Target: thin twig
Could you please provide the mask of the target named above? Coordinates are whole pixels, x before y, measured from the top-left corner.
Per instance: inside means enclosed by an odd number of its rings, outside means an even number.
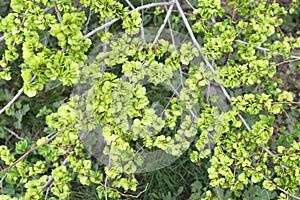
[[[292,126],[293,128],[295,126],[293,121],[292,121],[290,117],[285,109],[283,109],[284,112],[287,118],[287,119]]]
[[[169,5],[173,4],[173,2],[161,2],[157,3],[152,3],[138,7],[135,9],[128,12],[128,14],[130,14],[134,12],[139,10],[148,9],[153,7]],[[106,26],[110,26],[119,20],[117,17],[116,19],[114,19],[108,23],[105,24],[95,29],[84,36],[84,39],[88,38],[100,31],[104,29]]]
[[[2,177],[0,181],[0,186],[2,183],[5,179],[7,175],[7,173],[5,173],[3,177]]]
[[[300,197],[298,197],[294,195],[283,189],[277,185],[276,184],[276,188],[287,195],[294,198],[298,200],[300,200]]]
[[[209,100],[211,92],[211,83],[209,82],[207,87],[206,102],[209,103]],[[211,19],[213,26],[216,22],[216,21],[215,17],[212,17]],[[215,59],[211,60],[211,65],[214,66],[215,60],[213,60]],[[222,109],[221,106],[220,108]],[[218,36],[219,38],[219,35]]]
[[[170,99],[164,108],[164,109],[161,113],[160,117],[161,117],[165,114],[164,113],[168,107],[170,105],[171,101],[175,95],[175,92],[173,92],[172,97],[171,95]],[[178,90],[180,86],[180,85],[175,89]]]
[[[21,137],[16,133],[10,129],[4,126],[3,127],[4,131],[5,130],[14,136],[18,139],[21,140],[25,140],[25,139]]]
[[[60,134],[65,131],[69,129],[74,127],[75,125],[76,124],[69,126],[61,130],[56,132],[56,134],[55,134],[50,138],[44,142],[36,146],[25,153],[19,158],[15,161],[9,166],[1,170],[0,173],[4,172],[2,171],[7,171],[14,167],[15,166],[20,162],[25,159],[25,157],[36,150],[42,146],[46,145],[47,144]]]
[[[185,15],[178,1],[179,0],[175,0],[176,5],[178,9],[179,13],[180,14],[185,25],[194,44],[199,51],[205,63],[210,69],[211,71],[215,73],[215,71],[213,67],[208,60],[204,54],[202,50],[202,48],[195,37],[193,32]]]
[[[173,46],[174,46],[175,51],[177,51],[177,48],[175,38],[173,33],[171,21],[169,16],[167,19],[168,19],[169,30]],[[183,75],[183,71],[182,70],[181,65],[179,66],[180,82],[181,86],[184,87]],[[166,12],[168,11],[167,6],[164,6]]]
[[[50,178],[49,178],[47,182],[40,188],[40,190],[44,190],[47,186],[51,185],[54,181],[54,178],[52,177]]]
[[[211,92],[211,84],[209,81],[207,88],[206,101],[208,103],[209,103],[209,99]]]
[[[52,9],[54,6],[49,7],[48,9],[48,7],[43,10],[44,14],[45,13]]]
[[[48,195],[50,191],[53,186],[54,182],[52,182],[50,186],[47,188],[44,200],[47,200],[48,196]]]
[[[24,90],[23,86],[18,92],[11,100],[9,103],[0,110],[0,115],[4,112],[9,108],[10,108],[15,101],[23,94]],[[36,76],[35,74],[29,82],[28,82],[29,84],[33,82],[33,81],[36,77]]]
[[[145,188],[145,189],[140,192],[138,192],[140,193],[136,195],[126,194],[125,194],[119,191],[115,188],[107,187],[109,189],[114,191],[118,193],[122,196],[126,197],[139,198],[139,196],[145,192],[147,189],[149,184],[148,182]],[[102,183],[99,184],[103,187],[104,187],[104,184]]]
[[[196,10],[190,2],[189,0],[186,0],[187,4],[195,11]]]
[[[60,81],[59,83],[53,86],[48,89],[45,90],[45,94],[46,93],[62,85],[62,84]]]
[[[289,102],[283,101],[285,102],[272,102],[272,104],[291,104],[300,105],[300,102]]]
[[[235,20],[236,4],[236,0],[234,0],[234,5],[232,13],[232,22],[236,21]]]
[[[53,183],[54,183],[55,179],[52,177],[50,177],[46,183],[40,188],[40,190],[44,190],[45,188],[49,186],[50,188]],[[67,157],[61,165],[62,166],[66,166],[68,164]],[[71,152],[69,151],[69,149],[67,153]]]
[[[19,32],[21,28],[22,26],[23,28],[23,26],[25,22],[26,17],[29,10],[30,9],[27,9],[24,14],[24,16],[22,20],[21,26],[20,27],[19,25],[18,32]],[[1,42],[5,39],[4,35],[0,37],[0,42]],[[15,40],[13,44],[12,46],[16,45],[15,44]],[[12,34],[12,32],[9,32],[9,34]]]
[[[282,62],[276,64],[275,66],[277,67],[284,64],[295,62],[300,60],[300,57],[292,60],[285,60]]]
[[[285,194],[298,200],[300,200],[300,197],[298,197],[294,195],[283,189],[279,186],[269,179],[263,174],[261,173],[264,177],[264,179],[273,183],[276,187],[276,188]],[[255,168],[251,166],[249,167],[254,170],[255,170]]]
[[[57,17],[60,23],[62,22],[62,18],[59,10],[57,6],[57,4],[58,3],[54,2],[54,6]]]
[[[145,44],[146,43],[144,29],[144,23],[143,25],[144,21],[144,11],[142,8],[142,18],[141,27],[142,25],[141,32],[141,38],[143,43]],[[145,5],[143,4],[143,0],[141,0],[141,6]]]
[[[168,18],[168,22],[169,30],[172,42],[173,45],[175,50],[177,50],[175,38],[173,33],[172,26],[170,18]],[[167,7],[168,6],[164,6],[166,12],[168,10]]]
[[[175,0],[178,10],[188,31],[192,40],[194,44],[197,48],[199,50],[200,54],[203,59],[205,63],[210,69],[212,73],[216,73],[215,69],[214,68],[208,60],[206,56],[204,54],[202,50],[202,48],[195,37],[193,32],[185,15],[178,1],[179,0]],[[231,103],[231,98],[229,94],[223,85],[219,84],[220,87],[223,93],[229,102]],[[245,126],[248,131],[251,131],[251,128],[241,114],[238,114],[238,116],[241,120]],[[274,157],[274,154],[268,149],[263,145],[260,146],[273,157]]]
[[[135,8],[132,3],[128,0],[125,0],[126,2],[129,6],[130,7],[132,8],[130,9],[135,9]]]
[[[50,177],[46,183],[40,188],[40,190],[44,190],[47,186],[48,187],[46,191],[45,200],[46,200],[49,192],[53,185],[55,181],[56,180],[52,177]],[[61,166],[67,166],[68,164],[67,157],[62,164]],[[71,150],[69,148],[67,151],[67,154],[70,153]]]
[[[159,38],[159,37],[163,30],[166,24],[167,23],[170,16],[172,12],[174,4],[174,3],[173,1],[168,11],[164,20],[157,33],[153,42],[153,45],[156,44]]]
[[[143,23],[144,19],[142,14],[141,30],[141,39],[143,43],[145,43],[145,39],[144,30]],[[132,3],[128,0],[126,0],[126,2],[131,8],[132,9],[134,10],[135,8]]]
[[[266,52],[271,52],[271,50],[267,48],[265,48],[258,46],[254,46],[255,49],[260,50]],[[234,40],[235,42],[244,44],[245,45],[249,45],[249,43],[241,40]],[[291,58],[298,59],[300,59],[300,56],[291,55]],[[276,54],[283,56],[284,54],[280,52],[279,52]]]
[[[196,120],[200,119],[199,118],[194,112],[191,108],[189,111],[194,119]],[[178,92],[172,84],[170,84],[170,86],[174,92],[177,96],[179,98],[180,98],[180,94]],[[208,136],[210,139],[214,139],[214,136],[209,132],[208,131]],[[225,147],[222,145],[220,145],[223,150],[226,151],[227,151]]]
[[[171,83],[169,84],[173,91],[177,96],[179,98],[180,98],[180,94]],[[199,118],[195,112],[191,109],[189,111],[192,115],[194,119],[198,119]]]
[[[108,200],[107,191],[107,185],[108,179],[108,175],[106,174],[104,185],[105,193],[105,199]],[[108,173],[111,167],[111,157],[109,153],[109,157],[108,160],[109,158],[107,167]]]
[[[107,52],[108,45],[106,44],[108,43],[104,43],[103,46],[103,52]],[[106,26],[104,30],[106,34],[107,33],[109,32],[109,26]],[[105,23],[109,23],[110,21],[111,20],[107,17],[105,17]]]
[[[84,36],[84,39],[88,38],[100,31],[104,29],[106,28],[104,27],[110,26],[119,20],[117,17],[116,19],[112,20],[109,22],[95,29]]]
[[[90,0],[90,7],[87,21],[85,24],[85,34],[86,34],[88,30],[88,26],[91,19],[92,12],[92,8],[91,3],[92,5],[92,0]]]
[[[51,189],[53,182],[54,184],[55,179],[52,177],[50,177],[46,183],[40,188],[40,190],[44,190],[45,188],[49,186],[49,187],[46,192],[46,196],[49,189],[50,187]],[[62,164],[61,166],[67,166],[68,162],[67,157]],[[79,140],[83,140],[83,134],[81,135]],[[69,154],[70,153],[70,149],[68,149],[66,154]]]
[[[21,29],[24,25],[27,15],[28,11],[30,10],[28,9],[27,9],[24,14],[24,16],[22,20],[21,26],[19,26],[18,31],[19,33]],[[16,44],[16,40],[14,40],[12,44],[12,46],[13,48]],[[7,60],[5,68],[8,64],[8,61]]]

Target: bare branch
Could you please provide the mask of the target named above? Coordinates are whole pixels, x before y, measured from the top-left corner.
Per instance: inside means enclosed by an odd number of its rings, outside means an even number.
[[[276,188],[285,194],[298,200],[300,200],[300,197],[298,197],[290,193],[279,186],[269,179],[263,174],[265,180],[267,180],[273,183],[276,187]],[[254,170],[255,170],[255,168],[251,166],[249,167]]]
[[[62,18],[59,10],[57,6],[57,4],[58,3],[54,2],[54,6],[57,17],[60,23],[62,22]]]
[[[40,190],[44,190],[45,188],[49,186],[50,187],[46,190],[48,191],[48,190],[54,182],[55,181],[53,177],[50,177],[46,183],[40,188]],[[68,164],[67,157],[62,164],[61,166],[66,166]],[[69,151],[68,152],[69,154]]]
[[[0,183],[1,187],[3,186],[1,185],[2,183],[5,179],[7,175],[7,173],[5,173],[5,175],[1,178]]]
[[[141,39],[144,44],[145,42],[144,28],[143,25],[144,17],[142,12],[142,16],[141,29]],[[128,0],[126,0],[126,3],[132,8],[130,9],[135,9],[135,8],[132,3]]]
[[[168,21],[169,29],[172,42],[173,45],[175,50],[177,50],[176,44],[172,28],[172,26],[171,21],[169,16],[167,19]],[[181,66],[179,66],[180,82],[182,87],[184,87],[183,74],[183,72]],[[167,13],[167,10],[168,12],[167,6],[164,6],[164,7]]]
[[[187,4],[195,11],[196,10],[190,2],[189,0],[186,0]]]
[[[47,200],[48,196],[49,193],[54,183],[53,181],[49,187],[48,187],[46,191],[45,198],[43,199]]]
[[[23,17],[21,25],[18,29],[19,32],[21,28],[24,24],[26,19],[27,14],[29,10],[27,9],[24,14],[24,17]],[[0,37],[0,42],[1,42],[5,39],[4,35]],[[12,46],[15,46],[15,41],[14,41]],[[9,34],[12,34],[10,31]]]
[[[25,139],[21,137],[16,133],[10,129],[4,126],[3,127],[4,131],[5,130],[14,136],[18,139],[21,140],[25,140]]]
[[[10,102],[0,110],[0,114],[1,114],[9,108],[10,108],[11,105],[23,94],[24,90],[24,88],[21,88],[18,92],[14,97],[14,99],[13,97],[11,101],[10,99]]]
[[[129,14],[138,10],[148,9],[153,7],[169,5],[173,4],[173,2],[161,2],[157,3],[152,3],[135,8],[137,9],[132,10],[129,12],[127,13]],[[107,23],[95,29],[84,36],[84,39],[88,38],[100,31],[104,29],[105,27],[110,26],[119,20],[117,17],[116,19],[114,19]]]
[[[171,38],[173,46],[174,46],[175,50],[177,49],[175,40],[172,28],[172,26],[171,21],[169,16],[168,18],[168,24]],[[165,10],[167,11],[168,10],[166,5],[165,7],[164,5]]]
[[[138,192],[140,193],[136,195],[126,194],[125,194],[119,191],[115,188],[107,187],[109,189],[114,191],[118,193],[122,196],[126,197],[139,198],[139,196],[147,190],[149,184],[148,182],[144,190],[140,192]],[[104,187],[104,184],[102,183],[99,184],[103,187]]]
[[[211,92],[211,84],[209,81],[207,88],[206,101],[208,103],[209,103],[209,99]]]
[[[216,72],[214,68],[209,61],[203,52],[201,47],[194,35],[194,34],[184,13],[178,1],[179,0],[175,0],[178,10],[188,31],[193,42],[199,51],[205,63],[210,69],[213,73],[217,73]],[[230,103],[231,103],[231,98],[229,94],[223,85],[219,84],[222,91],[225,96]],[[251,131],[251,128],[241,114],[238,114],[238,116],[241,120],[245,126],[248,131]],[[272,152],[263,145],[260,146],[273,157],[275,156]]]
[[[88,26],[91,19],[92,12],[92,8],[91,3],[92,5],[92,0],[90,0],[90,7],[87,21],[85,24],[85,34],[86,34],[88,30]]]
[[[24,90],[24,88],[22,87],[9,103],[0,110],[0,114],[1,114],[9,108],[10,108],[15,101],[23,94]],[[29,82],[28,82],[29,84],[33,82],[33,81],[36,77],[36,76],[35,74]]]
[[[128,0],[125,0],[126,2],[129,6],[130,7],[132,8],[130,9],[135,9],[135,8],[132,3]]]
[[[258,50],[260,50],[266,52],[271,52],[271,50],[267,48],[265,48],[258,46],[253,47]],[[235,42],[244,44],[245,45],[249,45],[249,43],[241,40],[234,40]],[[291,55],[291,58],[298,59],[300,59],[300,56]],[[283,56],[284,54],[280,52],[279,52],[276,54]]]
[[[46,8],[42,11],[45,13],[52,9],[54,6],[50,6],[52,7]],[[0,42],[1,42],[5,39],[4,35],[0,37]],[[11,32],[8,33],[11,34]]]
[[[107,52],[107,47],[108,47],[106,42],[105,44],[104,42],[103,48],[103,52]],[[109,33],[109,26],[108,26],[107,27],[106,26],[104,30],[106,34],[108,31]],[[110,19],[107,17],[105,17],[105,23],[109,23]]]
[[[0,115],[10,107],[21,95],[24,91],[24,90],[25,89],[21,88],[11,101],[5,106],[0,110]],[[27,9],[24,14],[23,21],[22,19],[22,24],[18,29],[19,32],[21,28],[24,25],[28,11],[30,10],[28,9]],[[36,76],[35,74],[29,82],[30,84],[36,77]],[[14,47],[16,43],[16,41],[14,41],[12,45]],[[8,63],[8,61],[6,64],[7,67]]]
[[[170,16],[172,12],[174,4],[174,3],[173,1],[168,11],[164,20],[164,21],[160,27],[160,29],[159,29],[153,42],[153,45],[156,44],[159,38],[159,37],[163,30],[166,24],[167,23]]]
[[[49,178],[47,182],[39,189],[42,190],[43,190],[54,182],[54,178],[52,177],[50,178]]]
[[[45,13],[52,9],[54,6],[49,7],[48,9],[48,7],[43,10],[44,14]]]
[[[142,8],[142,22],[141,23],[142,27],[141,32],[141,37],[143,38],[141,38],[144,44],[145,43],[146,43],[145,39],[144,26],[143,28],[144,24],[143,25],[144,21],[144,11]],[[143,2],[144,4],[143,0],[141,0],[141,6],[143,6]]]
[[[171,101],[175,95],[177,93],[173,92],[172,97],[171,95],[170,99],[166,105],[161,113],[160,117],[162,117],[164,114],[169,105],[170,105]],[[172,89],[177,91],[180,87],[182,85],[180,85],[175,89],[176,88],[173,89],[172,87]],[[178,91],[177,94],[179,94]]]
[[[4,172],[2,171],[7,171],[14,167],[15,166],[20,162],[25,159],[25,157],[42,146],[46,145],[47,144],[60,134],[69,129],[74,127],[75,125],[76,124],[69,126],[61,130],[56,132],[53,136],[44,142],[36,146],[25,153],[19,158],[15,161],[9,166],[1,170],[0,173]]]
[[[108,188],[107,185],[108,180],[108,176],[107,173],[105,179],[104,183],[105,195],[105,199],[108,200],[107,189]],[[108,172],[109,171],[111,167],[111,156],[110,155],[112,154],[109,154],[109,159],[107,167]],[[111,150],[110,151],[111,153]]]

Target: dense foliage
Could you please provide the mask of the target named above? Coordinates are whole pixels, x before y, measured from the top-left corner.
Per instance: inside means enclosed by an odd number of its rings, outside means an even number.
[[[178,0],[159,2],[138,1],[90,0],[13,0],[1,3],[0,32],[0,66],[0,103],[3,107],[0,111],[0,199],[149,199],[300,199],[300,114],[299,109],[300,92],[298,52],[300,47],[296,19],[300,14],[297,1],[229,0],[225,1],[215,0],[182,1]],[[151,30],[145,27],[158,27]]]

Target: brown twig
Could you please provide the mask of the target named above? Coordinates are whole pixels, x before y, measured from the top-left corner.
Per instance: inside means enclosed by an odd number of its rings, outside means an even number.
[[[0,114],[1,114],[9,108],[10,108],[13,103],[23,94],[24,90],[24,88],[22,87],[9,103],[0,110]],[[36,77],[36,76],[35,74],[29,82],[28,82],[29,84],[33,82],[33,81]]]
[[[0,173],[4,172],[2,171],[7,171],[14,167],[15,166],[20,162],[25,159],[25,157],[29,155],[31,153],[39,148],[44,145],[47,144],[60,134],[65,131],[69,129],[74,127],[76,125],[74,124],[56,132],[53,136],[44,142],[40,144],[29,150],[25,153],[19,158],[15,161],[9,166],[1,170]]]
[[[44,190],[45,188],[49,186],[50,187],[46,190],[48,191],[48,190],[54,182],[55,181],[53,177],[50,177],[46,183],[40,188],[40,190]],[[68,164],[67,157],[62,164],[61,166],[66,166]],[[67,153],[70,153],[70,149],[68,149]]]
[[[300,105],[300,102],[272,102],[272,104],[293,104]]]
[[[108,175],[106,174],[104,185],[103,188],[104,186],[105,192],[105,196],[106,200],[108,200],[107,191],[107,187],[108,189],[107,185],[108,179]],[[109,159],[107,168],[109,172],[111,165],[111,157],[109,154]]]
[[[289,122],[292,126],[293,128],[294,126],[294,124],[290,117],[286,111],[287,110],[283,110]]]
[[[235,20],[236,4],[236,0],[234,0],[234,5],[232,13],[232,22],[236,21]]]
[[[3,125],[3,129],[10,133],[10,134],[14,136],[18,139],[21,140],[25,140],[25,139],[21,137],[16,133],[10,129],[4,126]]]
[[[60,23],[62,22],[62,18],[59,10],[56,2],[54,2],[54,6],[57,17]]]
[[[143,193],[147,190],[149,184],[147,183],[146,187],[145,188],[145,189],[140,192],[138,193],[140,194],[135,195],[129,194],[125,194],[116,189],[117,188],[105,187],[107,188],[114,191],[118,193],[122,196],[127,197],[137,198]],[[102,183],[99,184],[103,187],[104,187],[106,186]]]
[[[279,186],[269,179],[263,174],[265,180],[272,182],[276,187],[276,188],[285,194],[298,200],[300,200],[300,197],[298,197],[290,193]],[[250,168],[254,170],[255,170],[255,168],[251,166]]]
[[[283,64],[295,62],[300,60],[300,58],[296,58],[292,60],[286,60],[282,62],[278,63],[275,65],[276,67],[280,65],[284,65]]]

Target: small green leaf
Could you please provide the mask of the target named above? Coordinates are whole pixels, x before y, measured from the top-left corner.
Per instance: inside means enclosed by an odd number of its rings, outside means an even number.
[[[16,144],[15,150],[16,148],[16,153],[21,154],[25,153],[27,146],[27,140],[21,140],[23,141],[18,141]]]

